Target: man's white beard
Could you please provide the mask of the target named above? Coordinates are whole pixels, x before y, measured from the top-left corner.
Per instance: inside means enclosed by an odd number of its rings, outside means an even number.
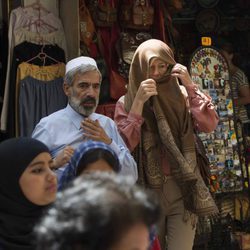
[[[96,105],[93,107],[87,108],[82,106],[81,104],[82,100],[81,101],[74,97],[70,97],[69,99],[69,103],[74,110],[84,116],[88,116],[87,117],[93,113],[94,113],[97,107],[98,100],[96,100]]]

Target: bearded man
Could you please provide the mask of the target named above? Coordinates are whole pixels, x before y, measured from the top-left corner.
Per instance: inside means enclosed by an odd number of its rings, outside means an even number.
[[[94,59],[89,57],[82,56],[70,60],[66,65],[66,70],[63,87],[64,91],[68,98],[68,104],[65,108],[55,112],[48,116],[41,119],[39,123],[36,126],[31,136],[41,141],[47,145],[51,153],[53,158],[55,158],[59,155],[61,155],[64,149],[69,146],[75,150],[82,141],[87,140],[101,141],[109,145],[116,153],[118,155],[121,166],[120,174],[133,176],[135,183],[138,176],[136,163],[123,140],[119,134],[116,125],[113,120],[106,116],[95,113],[99,100],[100,89],[102,78],[101,74]],[[59,179],[64,168],[62,166],[57,172]]]

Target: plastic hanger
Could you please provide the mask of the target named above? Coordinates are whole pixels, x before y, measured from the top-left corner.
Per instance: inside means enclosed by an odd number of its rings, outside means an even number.
[[[34,3],[24,6],[26,8],[32,8],[39,11],[43,10],[44,12],[49,13],[51,12],[47,9],[41,4],[39,0],[35,1]]]
[[[46,45],[43,45],[40,52],[35,56],[27,60],[26,63],[32,62],[35,59],[41,59],[39,60],[43,61],[43,66],[45,66],[45,63],[47,58],[51,60],[57,64],[60,64],[61,62],[50,56],[43,51],[44,50],[44,46]]]
[[[48,14],[50,11],[43,6],[40,2],[39,0],[37,0],[37,1],[29,5],[25,6],[25,8],[33,8],[34,10],[38,10],[38,18],[32,22],[27,24],[23,26],[24,28],[29,27],[29,29],[31,25],[35,25],[38,33],[41,26],[47,26],[50,30],[50,32],[57,31],[57,28],[41,19],[41,10],[42,10]]]

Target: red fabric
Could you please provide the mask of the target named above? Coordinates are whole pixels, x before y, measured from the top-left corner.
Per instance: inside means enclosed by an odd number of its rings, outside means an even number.
[[[116,49],[116,44],[118,40],[120,35],[120,31],[118,27],[117,25],[117,27],[113,27],[111,31],[110,48],[110,95],[113,99],[117,100],[123,95],[126,93],[126,87],[125,87],[127,83],[124,77],[119,74],[117,70],[118,54],[117,56]]]
[[[110,95],[113,99],[117,100],[126,93],[126,85],[127,83],[124,77],[122,77],[119,73],[112,69],[111,68],[110,75]]]
[[[155,0],[150,2],[154,4],[155,15],[153,16],[155,16],[154,20],[154,24],[158,24],[153,26],[153,37],[163,41],[167,43],[165,32],[165,25],[163,9],[164,7],[160,0]]]
[[[157,237],[156,237],[150,250],[161,250],[161,248],[160,243]]]
[[[114,103],[108,103],[110,104],[106,104],[98,105],[98,106],[95,112],[101,114],[102,114],[111,118],[112,119],[114,119],[114,115],[115,109],[116,104]]]
[[[90,57],[95,58],[95,59],[98,58],[99,54],[98,55],[98,50],[97,46],[93,41],[91,44],[90,42],[89,49],[89,53]]]
[[[101,52],[107,64],[109,70],[110,92],[110,97],[114,99],[114,100],[118,100],[120,97],[126,93],[126,89],[125,87],[127,83],[124,77],[123,77],[118,73],[117,68],[117,61],[116,45],[117,41],[119,38],[119,33],[120,33],[118,25],[114,25],[111,29],[103,28],[98,31],[99,32],[102,43],[103,48],[101,48]]]
[[[101,54],[107,64],[108,68],[110,68],[110,52],[108,44],[110,44],[111,38],[110,29],[108,28],[99,28],[98,31],[98,35],[100,40],[101,45],[99,47]]]

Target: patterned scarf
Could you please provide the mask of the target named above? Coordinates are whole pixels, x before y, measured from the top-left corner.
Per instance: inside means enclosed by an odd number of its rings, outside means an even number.
[[[150,98],[144,105],[143,114],[145,121],[142,127],[141,141],[134,155],[138,165],[139,179],[139,183],[151,188],[161,188],[163,182],[164,176],[160,159],[163,151],[171,167],[171,173],[181,188],[184,200],[185,208],[189,211],[201,215],[207,215],[217,213],[217,208],[212,198],[208,189],[204,183],[197,168],[195,146],[193,128],[191,115],[186,106],[186,102],[180,89],[177,78],[170,76],[171,65],[176,64],[171,50],[166,44],[159,40],[154,39],[150,39],[140,45],[135,52],[130,69],[128,91],[125,97],[125,108],[128,113],[130,110],[137,91],[141,82],[149,77],[149,67],[151,58],[158,58],[170,65],[169,69],[165,76],[159,81],[157,81],[157,87],[158,95]]]

